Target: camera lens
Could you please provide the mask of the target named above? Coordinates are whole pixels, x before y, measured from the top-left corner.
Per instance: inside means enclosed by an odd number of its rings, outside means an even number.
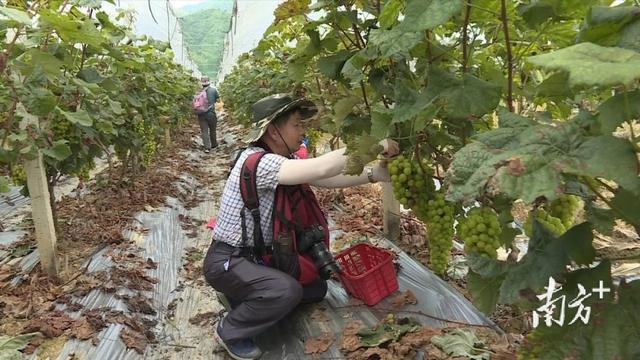
[[[335,261],[332,255],[327,248],[326,244],[323,242],[316,242],[312,247],[310,253],[319,271],[321,278],[325,279],[325,280],[330,278],[331,273],[341,272],[341,268],[339,266]]]

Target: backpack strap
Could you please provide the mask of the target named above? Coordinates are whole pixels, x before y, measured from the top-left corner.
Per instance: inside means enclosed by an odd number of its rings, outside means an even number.
[[[260,161],[267,152],[257,152],[248,156],[244,162],[240,172],[240,191],[245,208],[249,210],[254,222],[253,236],[254,246],[254,252],[258,259],[262,257],[265,253],[265,246],[261,226],[257,182],[256,184],[257,169]],[[242,245],[248,243],[245,219],[244,209],[241,210],[242,232]]]

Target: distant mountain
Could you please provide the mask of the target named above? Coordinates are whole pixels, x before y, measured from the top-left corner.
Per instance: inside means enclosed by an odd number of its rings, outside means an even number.
[[[231,12],[233,7],[234,0],[206,0],[197,4],[189,5],[176,9],[176,13],[180,17],[196,13],[203,10],[211,9],[215,9],[227,12]],[[179,2],[181,0],[175,0]]]
[[[225,11],[213,8],[207,8],[179,18],[183,35],[183,40],[189,51],[190,57],[198,67],[201,73],[208,75],[213,81],[216,77],[221,61],[224,48],[224,41],[226,33],[229,29],[230,19],[231,15],[230,11]],[[217,0],[210,3],[221,3],[223,0]],[[226,2],[233,4],[232,0]]]

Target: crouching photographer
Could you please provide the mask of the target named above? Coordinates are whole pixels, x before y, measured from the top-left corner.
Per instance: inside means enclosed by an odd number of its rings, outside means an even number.
[[[327,293],[326,279],[341,269],[329,251],[329,233],[326,218],[319,206],[311,187],[343,188],[378,181],[389,181],[389,175],[386,169],[378,166],[365,168],[362,174],[355,176],[343,175],[346,164],[345,149],[339,149],[315,158],[296,159],[291,155],[298,149],[304,138],[304,122],[315,115],[316,109],[312,102],[304,99],[295,99],[285,94],[278,94],[261,99],[253,105],[253,128],[246,141],[250,146],[240,152],[226,182],[221,198],[212,242],[204,261],[204,277],[212,287],[226,296],[232,307],[228,314],[216,323],[213,335],[234,359],[257,359],[263,354],[253,341],[253,337],[266,331],[284,317],[300,303],[321,301]],[[398,146],[393,140],[382,140],[383,155],[391,157],[398,153]]]

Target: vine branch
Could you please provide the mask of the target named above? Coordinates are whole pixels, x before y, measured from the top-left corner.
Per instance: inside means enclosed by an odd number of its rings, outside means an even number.
[[[468,54],[468,28],[470,19],[471,9],[471,0],[466,4],[465,10],[465,14],[464,23],[462,31],[462,72],[465,73],[467,72]]]
[[[501,0],[501,19],[505,38],[505,42],[507,55],[507,63],[508,83],[507,104],[510,112],[514,112],[513,103],[513,62],[512,51],[510,42],[508,24],[507,13],[506,0]]]

